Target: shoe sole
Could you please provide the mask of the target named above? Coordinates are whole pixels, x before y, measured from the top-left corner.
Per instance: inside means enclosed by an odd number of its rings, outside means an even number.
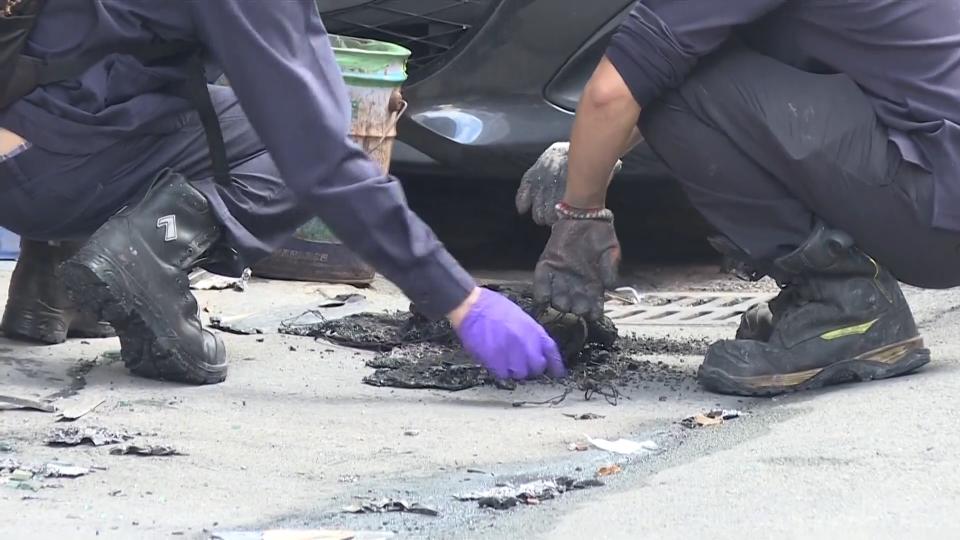
[[[14,312],[15,316],[9,318],[5,316],[0,329],[7,338],[19,341],[49,345],[61,344],[67,340],[67,330],[63,315],[52,312],[45,313],[27,309],[19,309],[8,304],[5,310],[6,316]]]
[[[102,329],[90,331],[92,330],[75,329],[71,328],[67,334],[67,338],[94,339],[102,339],[115,337],[118,335],[113,328],[109,326],[104,326]]]
[[[108,324],[103,322],[97,323],[91,323],[84,320],[85,314],[80,314],[69,324],[68,338],[82,338],[99,339],[116,337],[117,335],[114,329]]]
[[[791,373],[764,376],[742,377],[730,375],[720,369],[702,365],[698,372],[698,379],[705,388],[718,393],[757,397],[764,397],[820,388],[825,386],[857,381],[862,382],[889,378],[910,373],[922,367],[930,362],[930,351],[924,347],[923,338],[918,337],[873,350],[853,358],[834,363],[827,367]]]
[[[69,328],[68,332],[64,330],[63,316],[53,314],[36,313],[31,311],[17,310],[15,322],[4,320],[0,328],[4,336],[13,340],[49,345],[63,344],[68,338],[97,339],[116,337],[116,332],[108,325],[101,325],[95,330]]]
[[[227,364],[198,363],[184,356],[178,348],[166,346],[156,337],[174,334],[172,330],[164,321],[163,317],[149,312],[149,305],[141,304],[139,309],[133,309],[137,302],[124,297],[124,292],[133,289],[130,284],[134,282],[120,267],[108,258],[97,255],[86,257],[82,251],[61,266],[61,275],[69,294],[76,303],[89,310],[101,320],[109,322],[120,338],[122,354],[126,367],[136,374],[148,378],[195,384],[215,384],[226,380]],[[92,267],[101,268],[100,272],[93,271]]]

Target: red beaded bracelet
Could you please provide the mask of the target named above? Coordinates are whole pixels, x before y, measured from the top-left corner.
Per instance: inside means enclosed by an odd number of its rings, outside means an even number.
[[[555,208],[560,219],[585,220],[589,220],[614,221],[614,215],[612,211],[606,208],[599,208],[585,209],[572,206],[564,202],[559,202]]]

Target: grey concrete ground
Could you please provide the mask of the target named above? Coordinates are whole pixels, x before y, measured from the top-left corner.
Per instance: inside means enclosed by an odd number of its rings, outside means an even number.
[[[114,456],[107,447],[52,448],[43,444],[47,433],[60,426],[54,413],[14,410],[0,411],[0,457],[32,465],[55,461],[99,468],[76,479],[49,479],[36,492],[0,486],[0,535],[4,538],[208,538],[212,531],[323,528],[394,531],[398,538],[511,538],[956,537],[959,527],[952,518],[960,482],[954,398],[960,386],[957,293],[912,291],[910,295],[935,357],[934,364],[915,376],[772,400],[744,400],[707,394],[686,383],[675,391],[659,382],[622,389],[628,398],[615,407],[576,394],[557,407],[511,407],[513,401],[546,399],[558,393],[558,387],[534,382],[512,392],[485,387],[457,393],[375,388],[361,384],[368,355],[300,337],[224,335],[233,363],[225,384],[196,388],[130,377],[109,352],[118,349],[116,340],[76,341],[53,347],[30,347],[0,339],[0,393],[35,399],[60,393],[57,408],[104,399],[104,404],[73,424],[140,432],[139,441],[172,444],[188,455],[168,457]],[[624,471],[605,479],[607,486],[568,494],[537,506],[495,512],[453,499],[453,495],[505,482],[563,475],[589,479],[599,467],[618,463]],[[206,316],[250,313],[284,305],[298,305],[348,290],[344,287],[256,282],[245,292],[200,292]],[[403,514],[349,516],[338,511],[357,497],[398,497],[438,508],[440,517]],[[656,441],[660,449],[656,454],[626,457],[595,450],[572,452],[567,445],[586,436]],[[676,424],[682,417],[718,406],[745,409],[745,416],[716,427],[688,430]],[[679,276],[664,273],[659,286],[716,289],[727,285],[686,270]],[[403,308],[405,302],[388,283],[363,292],[378,309]],[[644,334],[720,337],[731,328],[678,329],[646,327],[636,329]],[[666,362],[692,375],[698,358],[646,358]],[[575,421],[561,414],[587,412],[604,415],[603,420]]]

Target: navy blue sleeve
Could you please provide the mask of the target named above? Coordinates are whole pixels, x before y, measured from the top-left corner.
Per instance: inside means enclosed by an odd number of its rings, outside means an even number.
[[[316,207],[317,213],[344,243],[404,291],[428,316],[441,317],[459,305],[474,287],[474,282],[446,250],[427,226],[408,207],[399,181],[382,173],[378,165],[347,138],[351,112],[347,92],[314,1],[310,0],[263,1],[259,0],[205,0],[190,3],[199,36],[226,74],[252,124],[275,161],[286,184]]]
[[[714,51],[727,40],[734,27],[755,21],[784,4],[787,0],[639,0],[627,19],[612,39],[606,54],[625,81],[639,104],[644,107],[664,91],[679,86],[696,64],[698,59]]]

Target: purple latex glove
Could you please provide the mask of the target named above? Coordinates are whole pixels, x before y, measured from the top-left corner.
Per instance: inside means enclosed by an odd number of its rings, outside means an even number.
[[[536,377],[546,373],[554,377],[563,377],[566,372],[557,345],[540,324],[528,315],[518,306],[501,295],[486,289],[481,289],[479,297],[456,329],[465,350],[498,378],[519,380]]]

